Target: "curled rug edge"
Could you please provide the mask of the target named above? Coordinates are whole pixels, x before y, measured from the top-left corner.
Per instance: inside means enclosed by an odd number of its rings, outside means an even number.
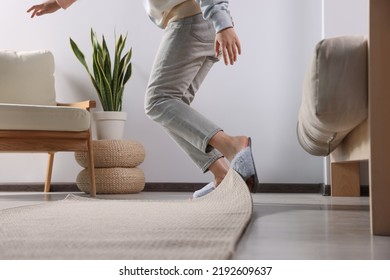
[[[245,183],[239,175],[232,169],[215,191],[201,198],[180,200],[118,200],[89,198],[70,195],[65,200],[7,209],[0,211],[0,259],[146,259],[230,259],[251,218],[252,212],[252,198]]]

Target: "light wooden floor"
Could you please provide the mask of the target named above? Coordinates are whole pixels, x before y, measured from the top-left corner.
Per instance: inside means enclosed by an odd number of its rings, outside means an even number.
[[[233,259],[250,259],[287,260],[291,259],[306,260],[332,260],[357,259],[361,260],[380,259],[390,260],[390,237],[371,236],[369,228],[369,197],[351,198],[335,198],[312,194],[253,194],[254,210],[252,220],[238,245]],[[41,193],[8,193],[2,192],[0,196],[0,209],[53,201],[62,199],[68,194],[62,193],[45,194]],[[190,197],[191,193],[166,193],[145,192],[133,195],[97,196],[104,198],[139,199],[186,199]]]

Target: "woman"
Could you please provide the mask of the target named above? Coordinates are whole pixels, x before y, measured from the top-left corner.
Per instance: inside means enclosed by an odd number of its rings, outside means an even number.
[[[169,134],[203,172],[212,171],[215,180],[193,194],[194,198],[204,196],[216,188],[227,174],[229,168],[236,170],[247,182],[249,188],[253,190],[257,184],[257,176],[252,153],[250,138],[243,136],[231,136],[227,134],[218,126],[190,107],[196,92],[214,63],[221,55],[226,65],[233,65],[241,51],[239,39],[235,32],[229,10],[227,0],[147,0],[144,5],[149,16],[159,27],[164,28],[165,32],[152,69],[145,97],[145,112],[153,120],[161,124]],[[39,16],[57,11],[61,8],[66,9],[77,0],[49,0],[41,4],[32,6],[27,12],[31,12],[31,17]],[[225,160],[231,162],[229,166]]]

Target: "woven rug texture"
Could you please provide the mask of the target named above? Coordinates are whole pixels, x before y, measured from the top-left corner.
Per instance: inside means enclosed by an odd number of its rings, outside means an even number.
[[[168,200],[129,200],[97,199],[70,195],[64,200],[44,203],[36,205],[5,209],[0,211],[0,259],[60,259],[64,260],[75,259],[107,260],[128,259],[150,260],[157,259],[205,259],[230,259],[238,242],[250,220],[252,213],[252,198],[244,181],[233,169],[228,174],[218,188],[210,194],[198,199]]]

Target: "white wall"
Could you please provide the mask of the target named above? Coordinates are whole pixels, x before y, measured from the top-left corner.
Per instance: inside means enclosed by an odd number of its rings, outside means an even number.
[[[231,10],[243,48],[243,53],[235,67],[226,67],[221,63],[213,69],[200,90],[193,106],[220,125],[228,134],[252,136],[256,163],[261,182],[270,183],[323,183],[323,158],[310,156],[299,146],[295,130],[301,95],[302,80],[316,42],[321,39],[321,0],[244,0],[231,0]],[[148,182],[207,182],[212,177],[200,173],[197,168],[168,137],[162,129],[143,114],[143,100],[149,72],[162,32],[152,24],[144,13],[141,1],[118,0],[112,1],[80,1],[65,11],[31,20],[25,12],[29,6],[37,2],[32,0],[23,1],[5,0],[1,3],[8,8],[0,10],[0,48],[21,50],[48,49],[54,53],[56,60],[56,86],[59,101],[73,101],[95,98],[94,91],[84,70],[72,53],[68,44],[70,35],[89,56],[89,30],[92,26],[99,34],[104,33],[110,45],[115,29],[117,34],[128,32],[128,44],[133,47],[134,75],[128,84],[124,101],[124,108],[129,114],[125,137],[140,141],[144,144],[147,156],[142,166]],[[0,182],[41,182],[44,177],[46,156],[26,154],[0,154]],[[81,168],[77,166],[71,153],[59,153],[55,162],[53,177],[53,182],[72,182]]]
[[[324,35],[326,38],[346,35],[368,35],[368,22],[369,0],[324,0]]]

